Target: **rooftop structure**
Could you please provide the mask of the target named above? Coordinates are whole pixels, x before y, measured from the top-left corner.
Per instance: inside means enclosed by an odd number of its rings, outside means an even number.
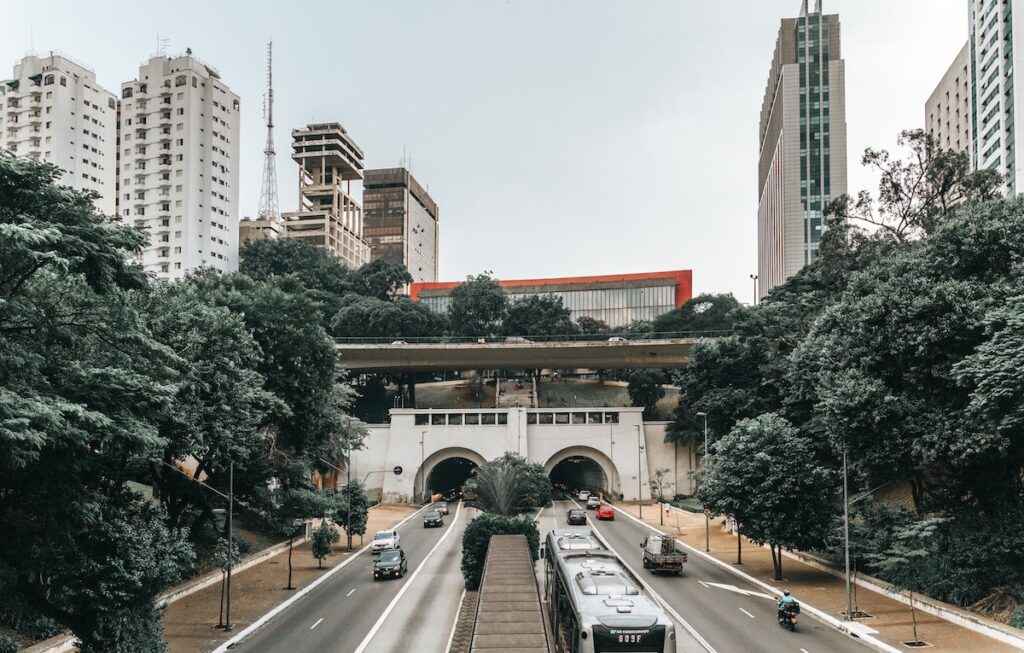
[[[371,258],[405,265],[415,282],[436,282],[438,275],[438,205],[405,167],[368,170],[365,173],[363,199],[365,222],[364,236],[371,249]]]

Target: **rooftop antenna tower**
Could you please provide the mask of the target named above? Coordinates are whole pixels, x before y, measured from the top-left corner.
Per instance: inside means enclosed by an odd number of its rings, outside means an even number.
[[[273,136],[273,97],[272,74],[272,40],[266,45],[266,77],[267,89],[264,99],[264,116],[266,123],[267,135],[264,153],[265,157],[264,162],[258,210],[258,219],[275,222],[280,222],[280,215],[278,197],[278,188],[276,172],[276,155]]]

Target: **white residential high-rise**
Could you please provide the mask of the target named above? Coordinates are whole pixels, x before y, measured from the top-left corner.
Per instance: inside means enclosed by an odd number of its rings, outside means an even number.
[[[1016,165],[1015,158],[1024,146],[1024,131],[1017,131],[1015,127],[1024,116],[1018,109],[1024,107],[1024,90],[1015,79],[1015,74],[1024,64],[1024,52],[1020,46],[1024,37],[1024,21],[1020,17],[1024,7],[1024,0],[968,0],[968,45],[970,64],[970,83],[971,139],[973,144],[972,161],[974,169],[994,169],[1006,176],[1007,192],[1011,195],[1024,188],[1024,169]]]
[[[943,149],[964,152],[973,157],[970,111],[971,85],[969,47],[965,44],[947,70],[927,101],[925,111],[925,124],[926,132],[931,135],[937,145]]]
[[[98,85],[94,71],[62,55],[52,53],[47,56],[28,55],[15,64],[12,79],[0,83],[0,147],[19,155],[55,164],[66,171],[60,182],[73,188],[97,192],[101,197],[96,202],[97,210],[106,215],[114,215],[116,198],[117,104],[116,96]]]
[[[162,279],[176,279],[203,267],[232,272],[238,268],[240,102],[215,69],[192,56],[190,50],[178,57],[157,56],[140,66],[138,78],[122,85],[119,136],[118,214],[121,220],[148,230],[150,242],[140,258],[145,270]]]

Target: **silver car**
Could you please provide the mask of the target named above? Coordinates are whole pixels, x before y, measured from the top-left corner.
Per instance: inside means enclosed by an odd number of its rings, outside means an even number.
[[[382,551],[400,548],[400,537],[396,530],[387,530],[379,531],[375,534],[371,544],[371,552],[378,553]]]

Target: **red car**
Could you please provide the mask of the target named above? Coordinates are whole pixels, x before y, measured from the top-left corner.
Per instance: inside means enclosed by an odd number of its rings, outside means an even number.
[[[597,519],[602,520],[614,520],[614,516],[615,517],[613,508],[607,504],[603,504],[598,507],[596,511],[596,515]]]

